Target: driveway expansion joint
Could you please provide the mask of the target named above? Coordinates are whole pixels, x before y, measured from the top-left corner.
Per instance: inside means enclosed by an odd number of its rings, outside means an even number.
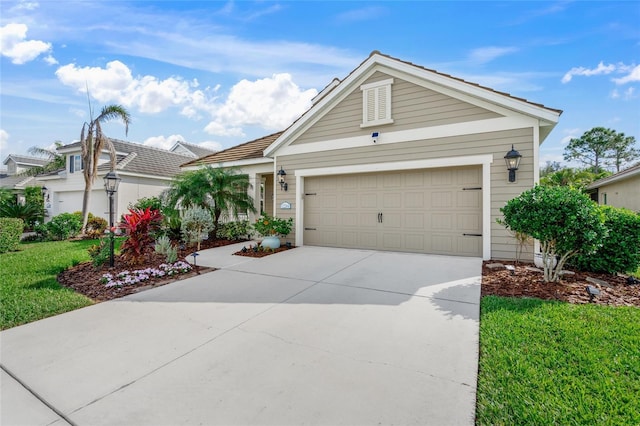
[[[58,410],[54,405],[50,403],[44,398],[10,371],[7,367],[0,363],[0,370],[2,370],[39,401],[71,426],[77,426],[75,422],[68,418],[67,415]],[[57,421],[51,422],[53,423],[58,422]]]

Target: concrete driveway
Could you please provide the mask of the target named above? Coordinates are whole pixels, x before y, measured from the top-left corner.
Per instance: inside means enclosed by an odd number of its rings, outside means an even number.
[[[476,390],[481,259],[311,247],[302,247],[258,260],[229,255],[237,246],[204,251],[197,262],[222,269],[117,300],[103,303],[1,332],[1,424],[58,425],[103,425],[254,424],[285,425],[474,424]]]

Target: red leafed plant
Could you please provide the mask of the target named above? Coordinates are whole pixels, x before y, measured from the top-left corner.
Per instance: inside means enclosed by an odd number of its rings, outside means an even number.
[[[120,250],[122,259],[129,265],[138,265],[144,263],[146,254],[153,251],[153,244],[154,240],[150,234],[159,228],[162,220],[162,216],[159,210],[148,207],[145,209],[129,209],[129,213],[123,216],[120,228],[125,231],[127,238],[123,243]]]

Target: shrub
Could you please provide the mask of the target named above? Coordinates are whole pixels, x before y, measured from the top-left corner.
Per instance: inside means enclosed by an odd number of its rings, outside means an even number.
[[[88,249],[89,256],[91,257],[92,263],[94,267],[98,268],[105,264],[110,257],[110,241],[106,238],[102,238],[104,239],[100,239],[99,244],[92,246]]]
[[[173,246],[169,237],[165,236],[162,236],[156,239],[155,247],[155,251],[160,254],[164,255],[167,263],[173,263],[177,261],[178,254],[177,247]]]
[[[82,226],[82,219],[75,214],[69,213],[62,213],[52,218],[52,220],[46,224],[46,239],[62,240],[66,240],[79,234]]]
[[[37,221],[43,217],[44,211],[44,207],[40,205],[28,203],[22,204],[18,203],[15,199],[10,199],[0,204],[0,217],[11,218],[17,218],[22,219],[27,226],[32,226]]]
[[[144,210],[149,207],[151,210],[157,210],[162,211],[162,203],[160,197],[144,197],[137,200],[134,204],[130,203],[129,205],[129,209],[135,209]]]
[[[269,236],[278,235],[285,236],[290,233],[293,225],[293,218],[284,219],[280,218],[272,217],[266,214],[262,216],[253,224],[252,228],[262,236]]]
[[[104,233],[108,225],[107,221],[103,218],[95,216],[91,214],[88,220],[86,229],[85,233],[87,238],[92,239],[96,239],[101,237]]]
[[[146,254],[153,249],[152,243],[153,241],[151,234],[158,229],[162,220],[162,216],[158,210],[153,210],[146,208],[145,210],[135,209],[129,209],[129,214],[123,215],[122,221],[120,228],[125,231],[127,238],[123,243],[120,250],[122,259],[130,265],[135,265],[143,263]]]
[[[581,270],[587,271],[611,273],[624,272],[635,272],[640,266],[640,214],[625,209],[608,206],[599,206],[605,217],[604,224],[608,231],[608,235],[603,240],[603,245],[595,253],[585,254],[580,254],[571,260],[571,264]]]
[[[252,233],[252,230],[248,220],[244,220],[240,221],[236,221],[228,222],[223,224],[220,230],[220,236],[232,240],[237,240],[244,239]]]
[[[501,211],[504,215],[504,220],[498,221],[514,232],[524,233],[540,241],[544,267],[544,280],[555,282],[559,280],[561,270],[569,259],[579,253],[592,253],[602,245],[602,240],[607,234],[602,215],[597,205],[587,196],[576,190],[564,186],[554,187],[537,186],[508,201]],[[558,257],[557,265],[553,268],[553,262],[548,260]]]
[[[24,227],[24,220],[17,218],[0,218],[0,253],[4,253],[10,251],[14,251],[18,248]]]
[[[214,228],[213,218],[208,210],[198,206],[193,206],[185,211],[182,217],[182,221],[181,230],[184,240],[190,243],[197,242],[197,250],[200,250],[201,242],[203,238],[203,235],[205,235]]]

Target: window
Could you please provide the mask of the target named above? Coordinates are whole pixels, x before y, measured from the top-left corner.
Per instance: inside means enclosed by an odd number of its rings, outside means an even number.
[[[70,155],[69,158],[69,167],[70,173],[74,173],[76,171],[80,172],[79,171],[83,170],[83,163],[80,155]]]
[[[361,90],[363,94],[363,121],[360,127],[362,128],[376,125],[389,124],[393,123],[391,116],[391,86],[393,83],[393,79],[387,79],[382,81],[366,84],[361,86]]]
[[[604,193],[603,196],[603,204],[606,205],[607,205],[607,193]]]

